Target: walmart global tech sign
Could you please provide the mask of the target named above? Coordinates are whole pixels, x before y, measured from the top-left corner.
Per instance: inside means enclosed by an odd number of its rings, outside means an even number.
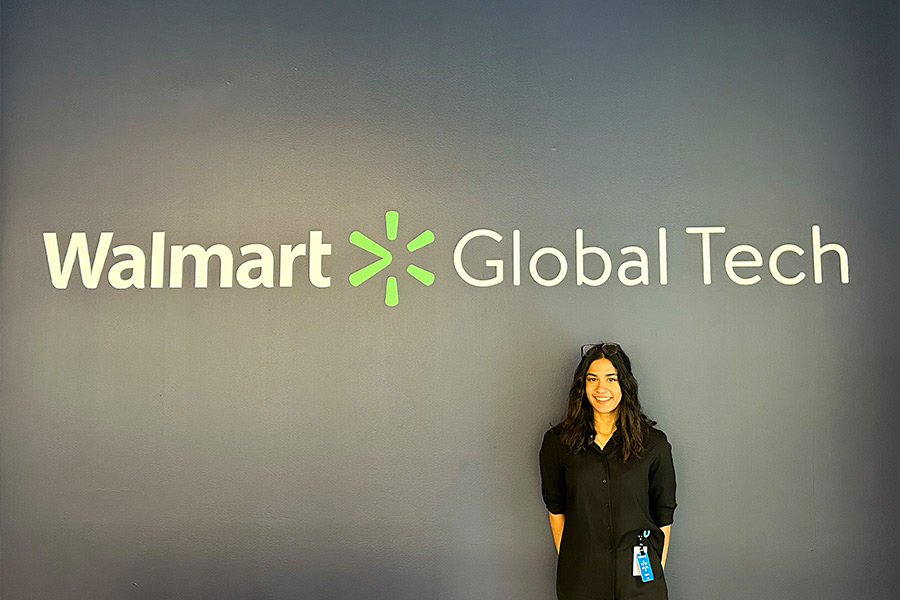
[[[57,232],[42,233],[51,286],[64,291],[76,280],[86,289],[98,289],[105,271],[107,284],[115,290],[177,288],[184,287],[184,266],[189,259],[193,265],[195,288],[208,288],[210,261],[215,257],[219,267],[218,288],[287,288],[294,287],[295,262],[305,256],[309,283],[316,288],[331,288],[333,280],[325,264],[334,247],[326,239],[322,230],[309,231],[308,242],[281,244],[276,248],[258,242],[238,247],[239,259],[228,245],[167,244],[165,231],[151,232],[150,259],[140,246],[129,244],[113,245],[115,232],[101,232],[93,251],[89,248],[87,232],[72,232],[63,253]],[[527,274],[538,286],[555,287],[568,280],[579,286],[600,286],[611,280],[614,270],[619,283],[626,286],[648,286],[652,282],[665,286],[669,281],[667,228],[658,227],[656,247],[649,250],[637,245],[621,247],[615,258],[601,246],[585,246],[583,229],[575,229],[569,253],[552,246],[541,247],[527,258]],[[729,282],[744,286],[754,285],[766,277],[788,287],[805,280],[810,266],[815,284],[823,283],[823,256],[830,253],[838,261],[841,283],[849,283],[849,260],[847,251],[840,243],[822,243],[820,227],[812,224],[806,247],[793,243],[780,244],[766,256],[751,244],[735,244],[723,257],[711,255],[711,236],[727,232],[724,226],[685,227],[684,234],[697,237],[698,278],[706,285],[712,284],[712,261],[722,260]],[[487,288],[505,283],[509,274],[512,286],[521,286],[523,266],[520,229],[512,229],[509,237],[486,227],[468,232],[455,242],[452,259],[457,278],[466,285]],[[403,244],[398,240],[399,213],[389,210],[384,217],[384,244],[357,229],[350,234],[349,243],[370,253],[373,261],[346,275],[353,287],[366,283],[394,262],[403,260],[409,278],[425,286],[432,286],[436,277],[428,267],[436,258],[422,253],[423,267],[415,253],[436,241],[434,231],[426,228]],[[495,244],[496,253],[480,261],[484,268],[476,275],[466,270],[463,261],[471,242],[482,238]],[[400,285],[395,275],[384,278],[384,304],[397,307],[400,299]],[[544,277],[537,268],[541,260],[552,264],[553,277]],[[593,277],[586,275],[585,263],[592,260],[600,273]],[[73,279],[76,262],[80,278]],[[788,267],[785,255],[794,255]],[[380,224],[378,234],[369,232],[373,237],[381,238]],[[655,255],[653,270],[649,256]]]

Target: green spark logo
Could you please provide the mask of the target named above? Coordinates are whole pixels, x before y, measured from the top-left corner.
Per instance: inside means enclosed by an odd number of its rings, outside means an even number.
[[[355,287],[363,283],[390,265],[393,259],[391,252],[359,231],[354,230],[348,239],[352,244],[378,257],[377,260],[349,275],[349,283]],[[398,282],[395,276],[389,276],[386,281],[385,296],[385,306],[395,307],[399,302]],[[413,252],[432,243],[435,239],[432,230],[425,230],[410,241],[406,246],[408,252]],[[429,286],[434,282],[435,277],[432,272],[413,264],[409,264],[406,269],[409,274],[424,285]],[[392,241],[397,239],[399,216],[397,211],[386,211],[385,216],[385,225],[387,240]]]

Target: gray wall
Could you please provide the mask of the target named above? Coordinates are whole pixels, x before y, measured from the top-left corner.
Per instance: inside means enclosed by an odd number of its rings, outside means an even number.
[[[5,599],[74,598],[551,598],[555,558],[535,464],[541,433],[559,419],[580,343],[619,340],[633,357],[644,404],[674,444],[679,501],[666,575],[673,598],[895,598],[898,588],[898,223],[898,4],[847,2],[2,2],[2,163],[0,241],[0,595]],[[241,264],[240,246],[308,243],[316,230],[333,249],[322,261],[327,289],[310,284],[306,257],[298,259],[293,287],[270,288],[220,287],[215,260],[208,289],[196,289],[190,263],[181,290],[169,287],[119,290],[110,286],[111,252],[95,289],[85,288],[77,265],[65,290],[53,287],[42,233],[57,233],[64,253],[71,232],[84,232],[93,251],[103,231],[150,254],[153,231],[165,231],[167,244],[225,244]],[[623,286],[615,273],[602,286],[575,285],[575,229],[621,264],[621,248],[637,244],[650,254],[649,285]],[[764,267],[738,271],[762,276],[757,285],[735,285],[723,266],[729,248],[745,242],[768,254],[786,242],[805,249],[780,261],[785,274],[807,273],[798,285],[779,284]],[[484,260],[505,258],[505,281],[493,287],[472,287],[457,274],[452,251],[464,233],[494,229],[504,241],[479,238],[466,247],[462,265],[476,278],[492,275]],[[543,245],[566,254],[569,274],[555,287],[539,286],[528,273],[528,258]],[[394,263],[357,288],[347,276],[375,258],[348,242],[357,229],[392,250]],[[813,281],[812,225],[849,254],[849,283],[842,283],[837,254],[824,255],[821,285]],[[711,285],[703,285],[700,241],[686,226],[725,226],[711,241]],[[522,285],[512,284],[512,230],[521,231]],[[668,284],[659,284],[658,227],[668,234]],[[434,231],[436,242],[409,255],[402,245],[425,228]],[[436,274],[427,288],[403,271],[410,260]],[[399,239],[385,242],[384,212],[400,212]],[[387,275],[399,279],[400,305],[384,306]],[[543,279],[557,274],[549,256],[537,266]],[[588,256],[588,276],[599,275],[599,258]]]

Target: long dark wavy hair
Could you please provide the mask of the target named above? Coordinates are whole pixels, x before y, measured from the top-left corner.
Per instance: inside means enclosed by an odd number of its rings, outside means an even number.
[[[633,374],[630,359],[617,343],[601,343],[584,347],[582,358],[575,372],[568,397],[565,419],[554,427],[554,431],[559,435],[564,446],[573,453],[581,452],[592,442],[595,436],[593,408],[587,398],[585,391],[587,370],[595,360],[606,358],[612,363],[617,372],[622,395],[618,410],[616,424],[617,430],[622,439],[621,449],[623,462],[632,456],[639,458],[643,454],[645,436],[649,428],[656,424],[643,413],[638,396],[638,384]]]

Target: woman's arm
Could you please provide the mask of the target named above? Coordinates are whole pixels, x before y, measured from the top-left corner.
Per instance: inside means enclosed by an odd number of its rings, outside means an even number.
[[[667,558],[674,512],[677,506],[675,495],[676,489],[676,481],[671,446],[663,433],[656,432],[662,436],[662,445],[657,458],[651,466],[650,471],[650,515],[655,524],[666,523],[666,525],[660,527],[664,535],[664,542],[662,554],[660,558],[661,564],[664,568]]]
[[[549,513],[549,517],[551,529],[557,553],[559,553],[562,534],[564,529],[565,515],[563,514],[559,514]]]
[[[540,467],[543,499],[548,511],[552,534],[557,551],[559,554],[565,519],[566,489],[565,472],[560,455],[561,448],[559,439],[552,429],[545,433],[540,452]]]
[[[664,569],[669,545],[671,529],[671,525],[661,527],[661,529],[664,534],[664,544],[661,559],[661,564]]]

